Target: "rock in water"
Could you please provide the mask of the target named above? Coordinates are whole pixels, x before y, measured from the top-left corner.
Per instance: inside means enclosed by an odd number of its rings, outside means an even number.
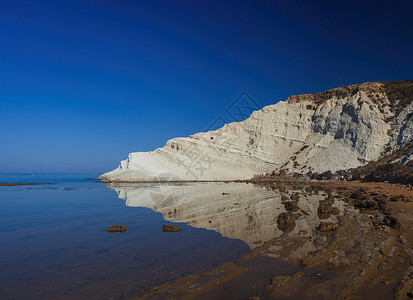
[[[182,230],[182,227],[174,226],[176,225],[171,225],[163,224],[162,229],[163,232],[177,232]]]
[[[410,94],[393,92],[412,88],[413,80],[401,82],[373,82],[340,87],[320,93],[294,96],[256,111],[245,121],[227,124],[218,130],[198,133],[186,138],[175,138],[168,141],[164,147],[151,152],[137,152],[129,154],[129,158],[121,162],[118,168],[99,177],[103,181],[138,181],[201,180],[228,180],[252,178],[254,174],[283,170],[305,174],[310,171],[319,173],[329,170],[333,171],[357,167],[379,158],[384,153],[389,153],[406,145],[413,138],[413,99],[408,98]]]
[[[111,225],[113,226],[109,226],[106,230],[108,232],[125,232],[127,230],[127,226],[125,225]]]

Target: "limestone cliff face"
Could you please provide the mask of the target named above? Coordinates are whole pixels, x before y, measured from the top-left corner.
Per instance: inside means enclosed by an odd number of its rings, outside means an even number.
[[[405,85],[412,86],[413,81],[393,83],[385,83],[377,82],[346,86],[320,93],[294,96],[256,111],[245,121],[230,123],[215,131],[197,133],[187,138],[175,138],[168,141],[164,147],[151,152],[130,153],[127,160],[122,161],[117,169],[102,175],[101,179],[114,181],[189,180],[216,180],[249,179],[255,174],[284,169],[289,172],[307,173],[308,171],[319,172],[357,167],[399,148],[411,141],[413,134],[413,98]]]

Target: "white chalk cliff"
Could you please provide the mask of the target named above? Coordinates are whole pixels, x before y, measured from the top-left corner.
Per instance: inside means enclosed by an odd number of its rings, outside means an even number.
[[[409,94],[403,93],[406,84],[412,84],[413,80],[401,82],[375,82],[341,87],[316,94],[308,94],[290,97],[286,100],[265,107],[252,113],[246,121],[227,124],[218,130],[198,133],[186,138],[175,138],[168,141],[164,147],[150,152],[137,152],[129,154],[128,159],[122,161],[117,169],[101,175],[101,179],[109,181],[195,180],[223,180],[248,179],[257,174],[284,169],[289,172],[301,173],[331,171],[356,167],[365,164],[405,145],[413,139],[413,104]]]

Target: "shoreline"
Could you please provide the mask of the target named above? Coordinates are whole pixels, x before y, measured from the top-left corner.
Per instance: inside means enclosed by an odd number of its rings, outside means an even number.
[[[312,252],[296,263],[292,263],[285,258],[272,259],[271,247],[288,240],[288,232],[262,243],[233,263],[227,262],[202,274],[190,274],[184,277],[141,292],[133,299],[145,299],[153,297],[179,297],[207,299],[224,297],[230,294],[238,294],[249,293],[248,297],[265,298],[287,298],[305,293],[316,296],[327,289],[330,297],[346,298],[357,295],[372,299],[380,295],[387,299],[404,299],[407,293],[413,290],[413,279],[408,279],[413,263],[406,264],[413,254],[410,244],[413,240],[413,234],[410,230],[413,225],[413,190],[408,186],[402,184],[383,182],[312,180],[300,181],[294,180],[268,180],[264,181],[250,180],[243,180],[243,182],[256,184],[273,189],[279,189],[284,194],[287,187],[302,186],[302,193],[309,186],[321,188],[321,193],[327,193],[334,190],[334,195],[345,202],[350,209],[363,200],[378,198],[385,201],[392,211],[392,215],[400,221],[401,228],[397,229],[389,227],[383,231],[383,225],[378,225],[375,220],[378,215],[386,216],[376,208],[366,209],[358,209],[362,214],[363,224],[362,228],[350,215],[339,216],[339,228],[325,237],[325,244],[322,248]],[[340,256],[355,255],[355,250],[360,254],[360,267],[340,266],[335,268],[327,263]],[[282,276],[274,274],[280,261],[288,262],[292,268],[298,268],[296,272],[291,271]],[[359,248],[349,245],[352,236],[359,234],[362,242],[369,243],[369,248]],[[243,286],[251,286],[251,281],[264,282],[265,285],[243,292]],[[299,248],[304,239],[296,238],[295,242],[288,247],[290,251]],[[320,282],[314,281],[314,276],[322,278]],[[363,196],[353,197],[360,190]],[[388,272],[377,272],[379,268]],[[363,255],[367,250],[369,255]]]
[[[247,179],[236,179],[204,180],[111,180],[96,178],[88,178],[88,180],[95,180],[99,181],[103,183],[159,183],[211,183],[215,182],[230,183],[262,183],[269,184],[275,182],[281,182],[285,183],[286,182],[298,183],[321,182],[329,182],[329,180],[313,180],[300,178],[288,177],[279,177],[277,178],[268,178],[257,180],[253,178]]]
[[[339,186],[346,185],[375,185],[398,186],[405,188],[407,190],[413,190],[413,186],[409,188],[409,185],[397,182],[379,181],[343,180],[345,181],[337,180],[327,180],[305,179],[299,179],[292,177],[283,177],[281,178],[268,178],[257,180],[253,178],[249,179],[225,180],[164,180],[166,181],[158,180],[135,180],[137,181],[129,180],[115,180],[111,181],[103,179],[95,178],[91,178],[88,180],[96,180],[102,183],[115,183],[113,184],[122,183],[132,183],[151,184],[155,183],[162,184],[173,183],[177,184],[190,183],[248,183],[266,186],[272,186],[278,184],[294,184],[317,185]]]
[[[140,180],[132,181],[134,180],[128,181],[130,180],[115,180],[111,181],[102,179],[95,178],[98,180],[102,183],[215,183],[221,182],[224,183],[249,183],[249,179],[241,180],[164,180],[166,181],[158,180],[150,180],[146,181]]]

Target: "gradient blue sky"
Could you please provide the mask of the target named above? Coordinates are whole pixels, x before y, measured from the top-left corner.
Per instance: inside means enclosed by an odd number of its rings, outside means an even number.
[[[104,172],[114,168],[132,151],[148,151],[163,146],[168,139],[205,130],[216,117],[224,115],[225,109],[242,91],[246,91],[262,106],[272,104],[293,94],[317,92],[342,85],[369,81],[413,79],[412,1],[390,1],[385,5],[377,1],[100,1],[42,1],[2,0],[0,10],[0,172]]]

